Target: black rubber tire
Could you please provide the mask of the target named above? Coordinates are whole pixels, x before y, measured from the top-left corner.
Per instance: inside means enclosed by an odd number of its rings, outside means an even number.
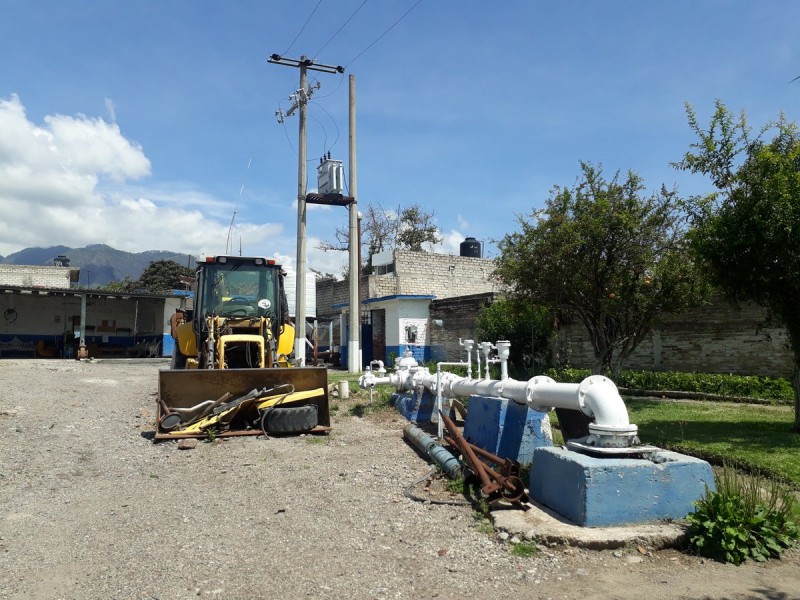
[[[182,354],[179,349],[177,345],[173,348],[173,352],[170,365],[170,369],[185,369],[186,367],[187,356]]]
[[[317,426],[318,422],[318,411],[316,405],[307,405],[305,406],[267,409],[262,425],[267,433],[294,433],[308,431]]]

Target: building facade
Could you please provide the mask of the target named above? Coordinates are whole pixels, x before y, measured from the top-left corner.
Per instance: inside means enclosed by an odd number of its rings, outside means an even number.
[[[186,305],[188,294],[178,292],[168,297],[149,294],[125,294],[70,287],[79,279],[79,269],[63,266],[0,265],[0,358],[20,357],[70,358],[76,355],[76,347],[82,338],[90,357],[131,356],[169,356],[172,352],[172,339],[170,333],[170,318],[176,309]]]
[[[408,347],[418,360],[429,360],[438,353],[432,343],[431,304],[439,299],[498,292],[499,284],[493,275],[495,261],[475,256],[463,256],[404,250],[392,250],[374,256],[372,263],[375,274],[360,278],[360,309],[362,366],[368,365],[372,360],[381,360],[388,364],[393,357],[400,356]],[[346,364],[349,321],[349,285],[347,281],[318,282],[317,308],[320,319],[332,323],[330,336],[321,335],[321,346],[329,345],[342,354],[342,364]],[[321,332],[328,332],[323,326]]]

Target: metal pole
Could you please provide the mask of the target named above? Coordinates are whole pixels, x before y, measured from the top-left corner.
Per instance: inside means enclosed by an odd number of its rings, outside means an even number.
[[[306,56],[301,56],[300,65],[300,81],[298,102],[299,106],[298,179],[298,192],[297,196],[298,208],[297,243],[296,279],[295,318],[295,358],[299,366],[305,366],[306,338],[306,297],[306,200],[306,130],[307,126],[306,121],[307,104],[305,100],[307,73]]]
[[[350,373],[361,373],[361,363],[359,342],[360,338],[360,303],[359,290],[360,270],[359,257],[360,238],[358,231],[357,180],[356,153],[356,118],[355,77],[351,74],[349,78],[349,164],[350,194],[354,199],[349,206],[349,251],[350,303],[348,367]]]
[[[297,271],[295,309],[295,357],[299,366],[305,366],[306,338],[306,296],[306,179],[306,119],[307,103],[310,92],[307,88],[307,69],[328,73],[344,73],[344,67],[321,64],[302,55],[299,60],[272,54],[267,62],[300,68],[300,86],[297,93],[296,104],[288,111],[287,116],[293,113],[295,106],[299,109],[298,190],[298,210],[297,255],[296,267]],[[279,110],[280,116],[279,122],[283,122],[283,113]]]
[[[81,293],[81,309],[79,333],[79,346],[85,346],[85,333],[86,329],[87,307],[87,296],[88,292],[85,291]]]

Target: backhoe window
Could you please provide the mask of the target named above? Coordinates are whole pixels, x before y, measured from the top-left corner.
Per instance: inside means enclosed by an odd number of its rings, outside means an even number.
[[[212,314],[235,317],[268,316],[275,316],[279,308],[277,269],[245,263],[229,262],[230,263],[207,265],[201,291],[201,309],[204,316]]]

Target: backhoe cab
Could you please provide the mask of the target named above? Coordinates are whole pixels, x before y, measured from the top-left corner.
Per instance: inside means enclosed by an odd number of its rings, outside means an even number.
[[[260,368],[278,366],[288,366],[293,344],[294,328],[289,322],[282,268],[275,261],[257,257],[217,256],[208,258],[198,263],[196,278],[196,296],[194,310],[176,314],[173,318],[172,336],[177,340],[171,368],[225,369],[230,368]]]

